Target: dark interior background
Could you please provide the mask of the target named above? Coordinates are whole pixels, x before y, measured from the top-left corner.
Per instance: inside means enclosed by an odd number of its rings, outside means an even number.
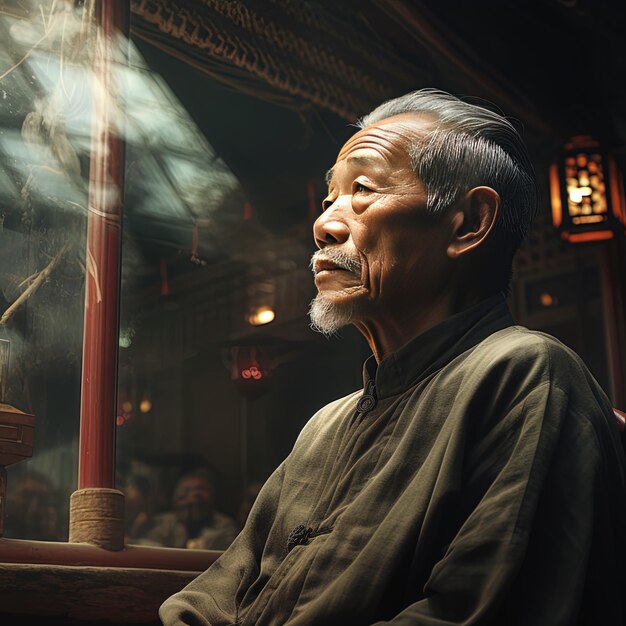
[[[569,244],[561,239],[551,224],[548,169],[569,136],[592,134],[626,171],[626,42],[623,2],[570,0],[435,2],[329,0],[214,3],[220,10],[189,0],[153,3],[164,12],[180,7],[173,24],[180,24],[185,11],[194,13],[245,44],[276,56],[283,65],[274,84],[193,46],[149,21],[142,12],[146,2],[132,1],[131,40],[146,66],[145,71],[162,81],[196,130],[240,185],[207,215],[176,209],[162,196],[158,213],[150,204],[161,192],[135,168],[147,154],[156,164],[165,156],[149,143],[128,144],[121,329],[129,344],[120,348],[118,406],[151,398],[150,412],[131,411],[117,428],[119,476],[140,472],[150,477],[155,508],[168,509],[171,489],[179,473],[198,463],[212,463],[221,475],[220,508],[235,515],[243,487],[253,479],[263,480],[288,453],[305,421],[323,404],[359,388],[367,346],[352,328],[329,340],[308,328],[307,307],[314,293],[308,262],[314,248],[310,230],[325,193],[323,178],[357,119],[383,100],[423,87],[438,87],[499,109],[514,120],[527,139],[540,184],[540,208],[531,234],[518,255],[509,302],[518,323],[555,335],[581,355],[617,407],[625,404],[624,343],[625,256],[623,235],[608,242]],[[51,472],[64,503],[75,487],[80,389],[81,290],[78,282],[54,310],[64,321],[54,325],[41,303],[63,284],[60,277],[44,287],[15,324],[30,339],[29,352],[17,353],[11,402],[37,416],[34,468],[56,455]],[[285,32],[297,48],[288,53],[264,45],[261,37],[230,20],[227,7],[243,7]],[[248,305],[271,292],[277,319],[265,326],[252,326],[244,319]],[[252,388],[235,379],[239,359],[249,364],[254,357],[264,366],[264,382]],[[3,126],[18,128],[35,104],[35,90],[14,109],[0,108]],[[6,212],[5,240],[27,233],[18,213]],[[2,286],[14,279],[9,244],[2,253]],[[33,255],[20,280],[45,262]],[[63,267],[64,276],[76,275],[76,267]]]

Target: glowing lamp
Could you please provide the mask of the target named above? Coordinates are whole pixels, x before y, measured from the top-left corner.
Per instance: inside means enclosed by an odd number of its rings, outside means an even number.
[[[553,223],[563,239],[575,243],[610,239],[618,234],[623,234],[626,221],[626,211],[622,179],[616,164],[612,157],[603,153],[598,142],[588,136],[575,136],[565,145],[559,160],[550,166],[550,191]]]
[[[547,292],[542,292],[539,297],[541,305],[545,307],[550,307],[554,306],[558,303],[558,299],[551,294]]]
[[[275,313],[273,309],[269,306],[259,306],[251,309],[248,316],[248,321],[251,325],[258,326],[267,324],[273,321],[275,317]]]
[[[139,405],[139,409],[141,413],[149,413],[152,407],[152,404],[149,398],[145,397],[146,398],[142,399]]]

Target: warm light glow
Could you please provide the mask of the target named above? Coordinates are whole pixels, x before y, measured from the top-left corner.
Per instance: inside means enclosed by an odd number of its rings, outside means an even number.
[[[569,187],[568,190],[569,196],[571,201],[576,203],[580,203],[584,196],[589,196],[593,193],[590,187]]]
[[[122,410],[126,413],[130,413],[132,411],[133,407],[132,403],[129,401],[124,401],[121,406]]]
[[[562,236],[563,238],[572,243],[577,243],[597,241],[606,240],[613,238],[613,232],[609,231],[598,231],[594,232],[592,231],[590,232],[574,234],[576,233],[563,233]]]
[[[579,224],[596,223],[601,222],[606,220],[606,217],[602,215],[585,215],[572,218],[572,224]]]
[[[556,298],[555,298],[549,293],[543,292],[545,293],[540,294],[540,302],[544,307],[548,307],[552,306],[556,304]]]
[[[624,225],[626,225],[626,200],[623,187],[622,177],[613,158],[608,156],[608,168],[610,176],[610,194],[614,216]]]
[[[604,219],[577,219],[576,216],[593,216],[607,212],[607,204],[605,192],[604,173],[602,167],[602,156],[597,153],[579,153],[575,160],[566,159],[565,170],[568,205],[568,214],[573,218],[573,223],[578,224],[595,223]]]
[[[151,409],[152,408],[152,404],[150,400],[147,398],[145,398],[140,401],[139,408],[140,412],[144,413],[148,413]]]
[[[614,161],[609,155],[603,155],[599,143],[588,136],[575,136],[565,145],[561,161],[553,163],[550,168],[550,193],[553,224],[559,231],[562,238],[573,243],[608,240],[620,231],[620,226],[626,222],[623,218],[626,211],[623,190],[619,187],[622,178],[618,171]]]
[[[558,169],[557,165],[553,164],[550,168],[550,189],[552,212],[552,217],[553,225],[557,228],[562,224],[562,208],[560,187]]]
[[[267,306],[261,306],[256,308],[251,311],[248,317],[248,322],[252,325],[257,326],[267,324],[271,322],[275,319],[275,312],[271,307]]]

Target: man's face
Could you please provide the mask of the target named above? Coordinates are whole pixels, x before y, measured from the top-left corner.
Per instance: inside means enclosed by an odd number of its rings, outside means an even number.
[[[188,477],[181,480],[177,485],[174,492],[174,507],[181,521],[190,522],[199,522],[212,514],[214,503],[214,491],[210,483],[202,477]]]
[[[312,263],[318,294],[311,306],[311,320],[320,330],[331,332],[348,323],[363,323],[405,313],[419,301],[432,296],[441,286],[441,268],[446,259],[447,229],[443,226],[444,218],[431,216],[426,210],[427,193],[424,185],[414,174],[407,150],[409,140],[425,134],[430,125],[429,121],[414,115],[402,115],[387,119],[358,132],[343,146],[331,171],[327,197],[324,201],[324,211],[314,224],[314,237],[320,250],[313,256]]]

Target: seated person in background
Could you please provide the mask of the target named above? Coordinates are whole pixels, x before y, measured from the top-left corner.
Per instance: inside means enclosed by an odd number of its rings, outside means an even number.
[[[152,519],[150,512],[151,508],[150,501],[150,485],[148,480],[145,476],[133,474],[122,481],[121,489],[125,495],[125,543],[145,543],[142,539],[142,535],[149,529]]]
[[[512,259],[530,225],[536,202],[535,176],[527,150],[514,126],[498,113],[435,90],[420,90],[381,105],[361,122],[361,129],[344,145],[328,175],[328,193],[313,229],[318,250],[311,259],[318,291],[310,310],[313,325],[327,334],[353,323],[366,338],[373,353],[363,366],[364,388],[325,406],[306,424],[289,455],[263,486],[237,539],[208,570],[163,604],[159,613],[165,626],[455,626],[623,626],[626,622],[626,461],[611,403],[580,358],[555,338],[514,324],[506,302]]]
[[[208,468],[200,468],[183,475],[176,484],[173,496],[173,510],[156,515],[152,527],[144,534],[144,539],[157,544],[168,547],[223,550],[227,548],[235,538],[239,530],[235,521],[228,516],[215,510],[216,487],[214,474]]]
[[[6,515],[4,536],[22,539],[48,541],[59,541],[64,540],[59,529],[56,495],[49,480],[42,474],[30,471],[15,482],[9,485],[7,496]]]

